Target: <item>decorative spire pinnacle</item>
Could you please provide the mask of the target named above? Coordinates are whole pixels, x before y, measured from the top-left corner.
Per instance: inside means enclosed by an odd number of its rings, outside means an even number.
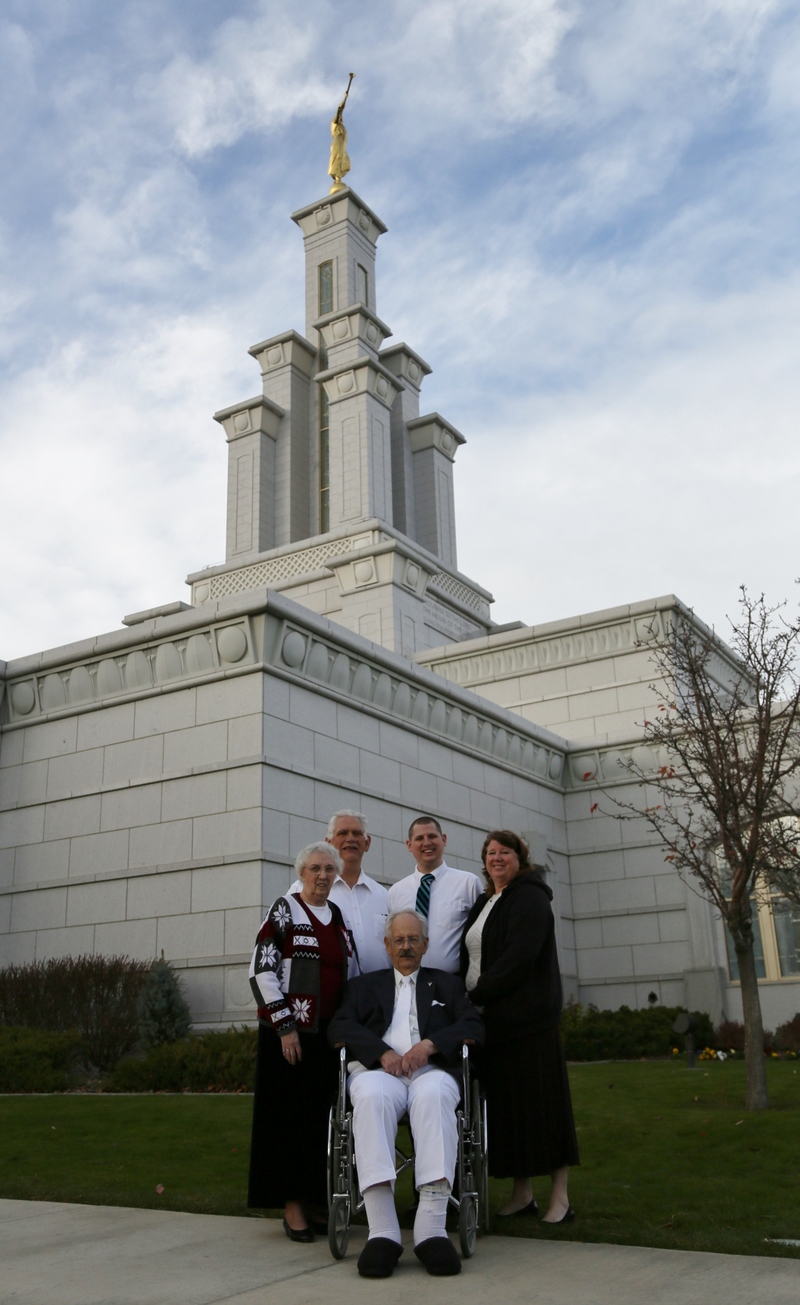
[[[344,96],[331,123],[331,131],[332,137],[329,166],[327,170],[333,180],[329,193],[333,194],[345,189],[342,179],[350,170],[350,161],[346,148],[347,132],[343,119],[343,114],[355,73],[350,72],[348,86]]]

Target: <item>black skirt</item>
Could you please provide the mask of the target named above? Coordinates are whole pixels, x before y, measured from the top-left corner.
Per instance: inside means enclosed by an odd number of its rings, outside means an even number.
[[[580,1164],[566,1064],[560,1033],[557,1028],[540,1034],[524,1036],[512,1042],[493,1043],[483,1051],[481,1071],[487,1097],[489,1173],[493,1178],[526,1177],[549,1174],[562,1167]]]
[[[259,1026],[248,1193],[248,1206],[252,1208],[282,1208],[286,1201],[297,1201],[312,1206],[327,1207],[326,1161],[329,1108],[335,1096],[338,1071],[338,1053],[328,1045],[326,1035],[327,1021],[321,1021],[318,1033],[299,1033],[303,1060],[292,1066],[284,1059],[280,1037],[266,1025]]]

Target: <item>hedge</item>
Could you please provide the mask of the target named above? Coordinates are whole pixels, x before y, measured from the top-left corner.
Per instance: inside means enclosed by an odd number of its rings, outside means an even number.
[[[619,1060],[669,1056],[674,1048],[684,1049],[684,1037],[672,1032],[672,1026],[683,1008],[658,1006],[635,1011],[624,1005],[615,1011],[601,1010],[592,1005],[586,1006],[570,1002],[563,1008],[561,1027],[567,1060],[575,1061]],[[709,1016],[701,1012],[693,1012],[696,1023],[694,1038],[696,1048],[715,1044],[714,1029]]]
[[[115,1068],[107,1085],[107,1090],[119,1092],[252,1092],[254,1087],[257,1035],[256,1028],[243,1027],[194,1035],[176,1042],[155,1046],[142,1058],[133,1057],[122,1060]]]
[[[81,1057],[86,1069],[107,1071],[137,1044],[139,1037],[138,999],[151,964],[121,956],[83,956],[48,960],[0,970],[0,1025],[79,1033],[81,1044]]]
[[[63,1091],[74,1083],[81,1046],[80,1039],[75,1033],[47,1031],[22,1027],[0,1026],[0,1093],[43,1093]]]

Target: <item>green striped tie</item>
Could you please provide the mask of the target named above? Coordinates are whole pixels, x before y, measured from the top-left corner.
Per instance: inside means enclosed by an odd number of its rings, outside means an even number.
[[[415,908],[417,913],[427,919],[429,912],[431,892],[431,888],[435,878],[434,873],[427,873],[422,876],[416,898]]]

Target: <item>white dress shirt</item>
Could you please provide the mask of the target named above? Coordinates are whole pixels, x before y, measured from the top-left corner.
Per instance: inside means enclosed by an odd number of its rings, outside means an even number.
[[[387,890],[368,875],[362,869],[354,886],[350,888],[344,879],[338,875],[330,889],[329,900],[335,902],[341,911],[346,925],[351,931],[355,941],[361,973],[370,972],[390,967],[391,963],[384,944],[384,935],[388,895]],[[289,893],[300,892],[302,885],[299,879],[290,886]]]
[[[481,882],[475,874],[450,867],[444,861],[434,872],[428,917],[429,929],[429,945],[422,962],[424,967],[440,969],[450,973],[458,973],[460,965],[460,941],[464,924],[473,904],[483,890]],[[415,910],[417,894],[424,871],[417,867],[411,875],[392,885],[388,894],[388,914],[403,910]]]

